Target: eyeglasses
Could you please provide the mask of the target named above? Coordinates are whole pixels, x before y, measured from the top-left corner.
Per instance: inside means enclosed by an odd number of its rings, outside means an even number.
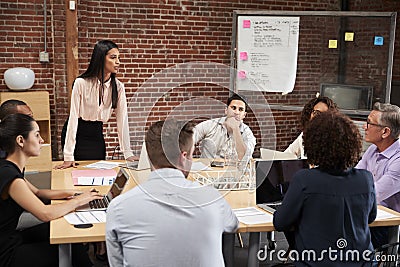
[[[313,109],[311,113],[313,116],[317,116],[321,114],[323,112],[319,110],[315,110]]]
[[[384,128],[387,127],[389,127],[384,125],[373,123],[371,123],[371,122],[367,120],[366,122],[367,128],[368,129],[370,125]]]

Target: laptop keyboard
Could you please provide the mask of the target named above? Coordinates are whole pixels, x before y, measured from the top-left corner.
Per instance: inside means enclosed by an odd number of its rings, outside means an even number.
[[[105,197],[102,199],[96,199],[89,202],[89,205],[91,209],[98,209],[107,208],[109,203],[107,198]]]

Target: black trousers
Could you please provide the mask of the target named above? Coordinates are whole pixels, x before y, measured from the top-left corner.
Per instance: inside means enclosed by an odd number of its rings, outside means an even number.
[[[106,149],[104,137],[103,132],[103,122],[99,121],[86,121],[79,118],[78,121],[78,125],[76,137],[76,143],[74,153],[74,157],[76,161],[83,160],[104,160],[106,156]],[[64,124],[61,135],[61,140],[62,148],[64,148],[68,122],[68,119]]]
[[[381,226],[383,227],[372,227],[370,228],[371,236],[371,241],[375,250],[377,248],[388,243],[389,235],[389,227]]]
[[[50,231],[50,223],[43,223],[19,232],[22,238],[22,244],[15,249],[15,253],[10,266],[15,267],[33,266],[42,267],[51,267],[58,266],[58,245],[51,245],[49,241]],[[86,246],[79,244],[72,244],[72,263],[74,267],[84,267],[93,265],[88,256]]]

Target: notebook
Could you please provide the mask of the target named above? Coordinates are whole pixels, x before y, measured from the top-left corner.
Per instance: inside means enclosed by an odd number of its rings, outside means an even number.
[[[150,162],[148,156],[146,146],[144,141],[141,150],[141,152],[139,157],[139,161],[130,162],[126,162],[126,163],[119,165],[122,167],[131,169],[136,170],[141,170],[150,169]]]
[[[113,169],[108,169],[104,170],[73,170],[72,172],[72,176],[73,184],[76,185],[111,185],[114,181],[117,174]]]
[[[308,169],[309,167],[305,159],[296,159],[292,160],[264,160],[256,161],[256,183],[257,187],[256,192],[256,204],[260,207],[273,213],[279,206],[284,197],[284,196],[287,191],[291,180],[296,172],[302,169]]]
[[[98,210],[106,210],[110,202],[116,197],[121,194],[129,178],[129,176],[127,172],[122,168],[120,168],[120,169],[115,180],[107,194],[102,198],[104,199],[93,200],[91,201],[87,204],[77,208],[76,211]]]

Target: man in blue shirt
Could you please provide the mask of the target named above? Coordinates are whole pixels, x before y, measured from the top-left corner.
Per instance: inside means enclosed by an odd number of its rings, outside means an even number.
[[[400,109],[398,106],[386,103],[375,103],[373,110],[370,113],[364,126],[365,134],[365,141],[372,143],[363,156],[356,168],[369,170],[373,175],[375,187],[377,203],[400,212],[400,144],[398,140],[400,132]],[[387,243],[387,227],[373,227],[371,231],[374,247]]]
[[[238,226],[238,220],[228,204],[217,190],[210,186],[204,186],[186,179],[191,168],[194,147],[193,136],[193,126],[189,123],[179,122],[171,119],[157,122],[151,126],[146,134],[145,140],[147,152],[153,168],[148,180],[114,199],[107,210],[106,237],[107,252],[110,266],[198,266],[224,266],[224,261],[222,253],[222,232],[235,232]]]

